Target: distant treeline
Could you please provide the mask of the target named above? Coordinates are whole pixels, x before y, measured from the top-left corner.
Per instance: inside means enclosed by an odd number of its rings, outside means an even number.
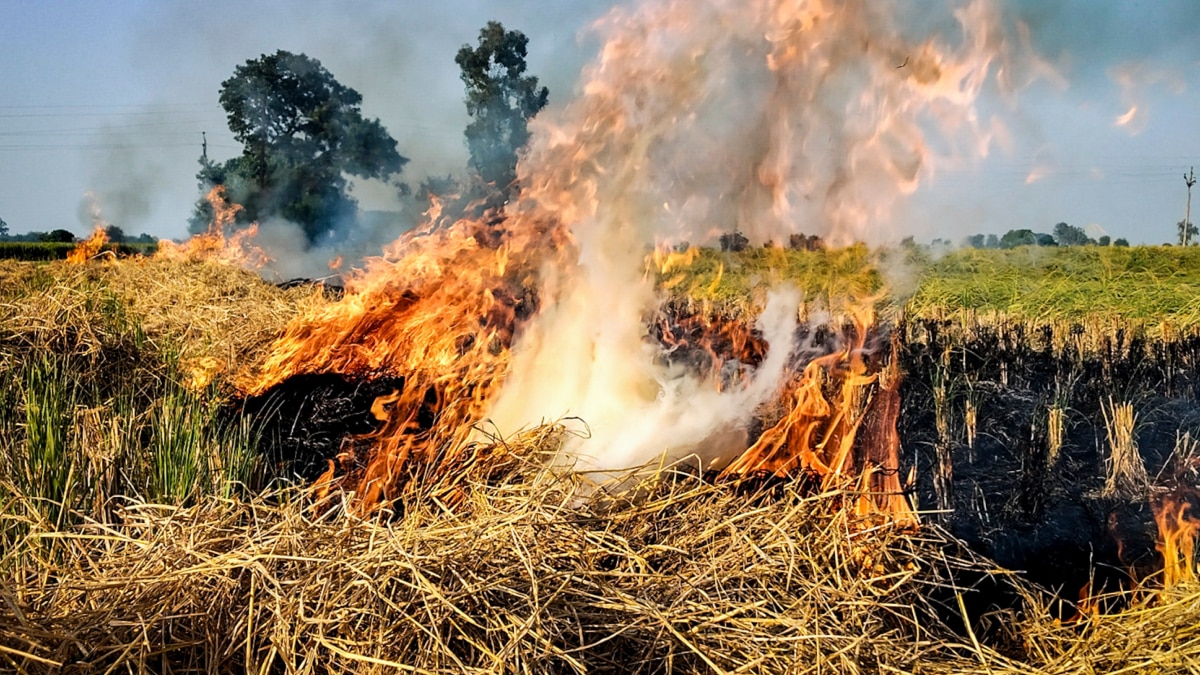
[[[20,234],[9,234],[6,228],[0,231],[0,242],[20,242],[74,244],[80,240],[73,232],[65,229],[57,229],[49,231],[36,231]],[[119,226],[111,225],[104,229],[109,241],[115,244],[156,245],[159,239],[146,233],[133,237],[129,236]]]
[[[70,251],[77,245],[73,242],[47,241],[15,241],[11,240],[0,241],[0,259],[28,261],[48,261],[65,259]],[[110,244],[106,246],[104,250],[112,250],[117,256],[146,255],[153,254],[157,249],[157,241],[153,243],[132,243]]]
[[[1082,228],[1076,227],[1060,221],[1053,229],[1053,234],[1035,232],[1029,229],[1013,229],[1000,236],[993,234],[976,234],[966,237],[962,242],[963,246],[981,249],[1009,249],[1024,245],[1045,246],[1108,246],[1129,247],[1129,242],[1123,238],[1113,240],[1107,234],[1097,238],[1089,237]],[[949,244],[948,240],[935,240],[934,244]]]

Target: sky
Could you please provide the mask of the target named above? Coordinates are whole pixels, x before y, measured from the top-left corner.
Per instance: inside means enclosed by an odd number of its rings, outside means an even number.
[[[217,99],[220,84],[239,63],[279,49],[306,53],[363,96],[363,113],[379,118],[411,161],[402,178],[416,185],[423,176],[462,172],[467,157],[461,132],[468,122],[454,54],[491,19],[530,38],[529,71],[549,87],[552,107],[570,101],[581,67],[594,56],[598,44],[587,28],[610,9],[613,0],[443,0],[437,3],[391,0],[328,3],[315,0],[184,2],[180,0],[0,0],[0,216],[14,232],[64,228],[82,235],[90,228],[84,194],[94,192],[106,219],[129,232],[181,238],[198,191],[195,176],[203,131],[214,160],[238,154]],[[923,182],[898,226],[898,234],[957,239],[974,232],[1001,234],[1017,227],[1049,232],[1060,220],[1139,244],[1172,241],[1185,205],[1184,173],[1200,159],[1200,4],[1193,0],[1126,0],[1103,3],[1086,0],[1002,0],[1003,11],[1029,25],[1032,47],[1062,77],[1039,80],[1010,99],[982,100],[981,110],[1003,118],[1010,141],[997,144],[983,161],[938,172]],[[363,208],[389,209],[392,189],[367,183],[355,190]],[[939,0],[906,0],[910,8]],[[1116,122],[1136,107],[1125,126]]]

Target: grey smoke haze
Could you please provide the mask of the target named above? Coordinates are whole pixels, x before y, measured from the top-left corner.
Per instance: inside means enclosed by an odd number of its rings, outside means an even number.
[[[530,36],[530,71],[550,87],[552,107],[570,98],[580,66],[596,47],[576,36],[613,4],[606,0],[506,3],[470,0],[424,3],[373,0],[333,4],[309,0],[244,3],[222,0],[202,4],[173,1],[59,0],[51,4],[0,0],[6,21],[0,22],[0,90],[7,92],[0,114],[0,214],[15,232],[62,227],[85,233],[75,211],[87,189],[99,192],[108,220],[130,232],[182,237],[197,190],[194,177],[201,130],[209,132],[211,156],[220,160],[237,153],[216,100],[220,83],[243,61],[280,49],[303,52],[320,60],[339,80],[363,93],[365,114],[380,118],[411,161],[402,178],[414,185],[425,175],[460,172],[467,157],[461,134],[467,120],[454,55],[491,18]],[[1010,19],[1028,23],[1034,47],[1067,78],[1066,88],[1044,82],[1022,93],[1015,111],[998,98],[992,107],[1005,116],[1011,142],[979,166],[940,174],[922,186],[904,213],[897,213],[897,229],[927,237],[1028,227],[1045,231],[1061,220],[1149,243],[1168,241],[1182,212],[1183,188],[1179,175],[1200,158],[1200,40],[1200,4],[1192,0],[1097,2],[1090,0],[1009,0],[998,3]],[[393,209],[391,188],[364,184],[355,191],[365,209]],[[896,0],[905,21],[924,32],[931,0]],[[1129,110],[1132,100],[1140,103],[1137,124],[1114,129],[1114,120]],[[1133,89],[1117,83],[1121,65],[1136,65]]]
[[[161,152],[144,150],[138,147],[138,141],[147,133],[170,124],[161,113],[151,110],[133,128],[110,125],[98,134],[99,144],[105,148],[89,164],[89,186],[106,221],[123,224],[123,228],[147,223],[155,206],[155,199],[170,183],[170,172],[174,169]],[[92,228],[92,217],[81,207],[80,223],[84,234]],[[131,237],[136,233],[126,230]]]

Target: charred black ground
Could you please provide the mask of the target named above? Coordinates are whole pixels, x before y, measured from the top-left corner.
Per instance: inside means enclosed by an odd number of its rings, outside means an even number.
[[[1121,329],[1102,337],[1099,348],[1082,349],[1083,326],[1067,326],[1065,337],[1046,325],[1032,331],[1023,323],[978,328],[966,336],[946,322],[927,321],[901,326],[901,364],[905,374],[900,432],[907,462],[918,464],[921,508],[949,505],[952,511],[939,517],[949,530],[978,551],[1071,599],[1091,580],[1093,589],[1114,588],[1161,566],[1148,494],[1103,496],[1107,442],[1102,405],[1112,401],[1131,401],[1139,417],[1134,436],[1154,488],[1167,490],[1193,481],[1173,459],[1178,433],[1200,431],[1200,414],[1195,405],[1200,389],[1200,335],[1157,340]],[[1053,457],[1050,452],[1048,411],[1056,405],[1065,411],[1062,449]],[[976,403],[978,419],[974,448],[969,447],[961,428],[968,397]],[[952,433],[939,433],[935,398],[940,388]],[[941,486],[932,478],[947,460],[953,478]]]

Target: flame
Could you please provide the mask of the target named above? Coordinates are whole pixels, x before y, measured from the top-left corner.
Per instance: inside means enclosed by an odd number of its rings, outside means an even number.
[[[787,286],[772,289],[753,323],[706,315],[676,324],[665,319],[657,269],[669,287],[694,254],[665,248],[687,241],[711,244],[721,233],[742,232],[755,244],[784,242],[802,229],[835,246],[890,237],[894,208],[940,166],[960,164],[986,155],[998,126],[980,119],[974,103],[994,72],[1001,85],[1012,84],[1020,70],[1008,49],[1002,22],[991,2],[975,0],[953,12],[962,34],[951,40],[914,38],[899,27],[890,4],[861,0],[654,0],[616,9],[597,25],[603,47],[583,76],[579,98],[532,121],[532,139],[518,167],[520,194],[502,211],[478,220],[449,221],[435,200],[421,229],[404,236],[348,278],[344,299],[291,323],[262,366],[242,377],[245,391],[259,394],[299,374],[320,373],[401,378],[404,384],[373,407],[381,426],[375,433],[348,441],[319,484],[319,491],[350,489],[368,507],[398,496],[405,486],[428,480],[454,482],[453,466],[472,461],[489,438],[508,437],[543,421],[580,417],[588,431],[563,439],[559,460],[581,468],[620,469],[662,456],[694,456],[735,479],[766,471],[781,475],[814,472],[826,486],[858,486],[857,512],[916,522],[900,488],[898,454],[899,372],[869,354],[865,340],[876,329],[872,298],[847,298],[853,322],[831,353],[813,353],[800,342],[800,292]],[[748,430],[765,408],[779,411],[774,426],[753,439]]]
[[[67,255],[67,262],[71,264],[82,264],[100,255],[109,241],[107,231],[110,225],[102,216],[99,198],[93,192],[89,191],[84,194],[84,201],[93,229],[88,238],[78,243]]]
[[[194,236],[182,243],[177,243],[167,240],[160,240],[154,258],[176,261],[206,261],[258,270],[273,261],[261,248],[253,244],[258,232],[258,226],[256,222],[240,229],[235,229],[236,217],[243,207],[227,200],[223,186],[214,186],[206,195],[206,199],[213,209],[213,217],[206,232]]]
[[[1027,185],[1031,185],[1044,179],[1054,171],[1049,165],[1039,164],[1033,166],[1028,173],[1024,182]]]
[[[94,258],[104,252],[104,247],[108,244],[109,240],[107,232],[104,227],[96,227],[88,238],[78,243],[67,255],[67,262],[73,264],[82,264]]]
[[[1173,70],[1161,69],[1144,62],[1129,62],[1115,66],[1108,71],[1109,78],[1119,86],[1122,104],[1126,107],[1126,112],[1116,117],[1113,126],[1124,129],[1131,135],[1136,136],[1145,130],[1148,125],[1151,109],[1148,101],[1150,90],[1161,87],[1176,96],[1186,90],[1186,79]]]
[[[1114,126],[1121,127],[1129,125],[1137,118],[1139,110],[1138,105],[1132,105],[1127,112],[1119,116],[1115,119]]]
[[[1178,490],[1153,502],[1153,511],[1159,534],[1158,551],[1162,554],[1164,562],[1163,573],[1163,588],[1170,588],[1182,583],[1195,583],[1197,579],[1197,571],[1195,558],[1197,533],[1200,529],[1200,521],[1191,515],[1192,505],[1188,495]]]
[[[366,260],[366,266],[348,275],[344,298],[290,324],[264,364],[242,382],[249,393],[260,393],[300,373],[395,374],[403,377],[403,388],[376,401],[371,411],[382,424],[377,433],[350,441],[318,484],[320,495],[338,487],[357,492],[361,503],[370,506],[395,498],[416,472],[464,458],[471,450],[472,427],[483,419],[490,399],[508,367],[515,330],[534,312],[537,301],[532,278],[538,258],[532,253],[553,246],[553,231],[531,228],[519,236],[478,221],[440,222],[440,212],[431,210],[434,221],[391,244],[383,257]],[[535,246],[525,240],[530,237],[549,238]]]

